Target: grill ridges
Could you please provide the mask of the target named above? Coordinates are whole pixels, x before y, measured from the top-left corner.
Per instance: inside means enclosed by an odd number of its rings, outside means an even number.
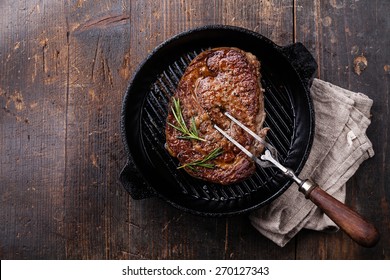
[[[151,85],[149,92],[148,91],[142,112],[141,125],[144,142],[162,162],[166,163],[171,175],[178,180],[181,193],[197,198],[208,200],[232,200],[244,197],[262,188],[269,190],[269,180],[273,178],[276,173],[273,168],[257,168],[257,172],[250,178],[240,183],[228,186],[221,187],[213,184],[206,184],[189,176],[183,171],[177,169],[177,161],[171,157],[165,148],[165,124],[170,96],[174,94],[178,83],[186,68],[192,59],[196,57],[202,50],[187,53],[176,60],[157,76],[155,81]],[[294,117],[288,94],[291,94],[288,91],[279,89],[273,84],[272,77],[263,74],[262,83],[266,91],[265,95],[266,117],[265,126],[272,127],[268,134],[268,141],[277,148],[282,159],[287,155],[290,145],[293,132],[292,130]],[[150,152],[149,148],[146,153]]]

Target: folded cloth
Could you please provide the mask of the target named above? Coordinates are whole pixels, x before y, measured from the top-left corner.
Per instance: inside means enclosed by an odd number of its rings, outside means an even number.
[[[366,130],[370,123],[370,111],[373,101],[362,93],[356,93],[339,87],[318,79],[314,79],[311,89],[311,95],[315,112],[315,129],[314,138],[310,154],[304,167],[299,176],[303,179],[310,178],[330,194],[340,201],[345,202],[346,183],[356,171],[361,163],[374,155],[372,145],[366,134]],[[298,191],[298,186],[294,183],[279,197],[268,205],[251,213],[249,217],[252,224],[258,231],[281,247],[285,245],[303,228],[321,231],[337,231],[338,227],[317,207],[311,201],[306,199],[303,194]]]

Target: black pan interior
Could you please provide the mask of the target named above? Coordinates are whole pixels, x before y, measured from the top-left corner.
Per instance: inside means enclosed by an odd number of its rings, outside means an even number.
[[[193,178],[183,171],[177,169],[178,162],[168,154],[165,148],[165,121],[168,111],[168,100],[173,93],[185,69],[192,59],[203,50],[220,46],[237,47],[254,54],[261,62],[262,84],[265,91],[265,107],[267,115],[265,125],[271,128],[268,141],[278,149],[281,163],[298,173],[302,168],[310,150],[314,126],[314,116],[307,85],[301,79],[285,54],[284,50],[259,34],[239,28],[218,26],[201,28],[178,35],[160,46],[145,60],[136,73],[125,95],[123,104],[122,127],[124,141],[130,157],[140,174],[159,196],[178,208],[197,214],[218,216],[242,213],[252,210],[270,202],[283,192],[291,183],[274,168],[257,168],[256,174],[243,182],[227,186],[212,184]]]

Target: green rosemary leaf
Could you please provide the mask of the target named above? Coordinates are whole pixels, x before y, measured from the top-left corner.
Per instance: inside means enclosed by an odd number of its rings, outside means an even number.
[[[194,171],[196,171],[198,167],[208,168],[209,169],[213,169],[215,166],[215,164],[207,162],[214,159],[219,156],[223,153],[223,151],[221,147],[219,147],[215,149],[209,154],[202,159],[187,163],[178,167],[178,169],[184,168],[186,167]]]
[[[198,131],[196,126],[195,119],[193,116],[191,119],[191,133],[197,137],[199,137]]]
[[[180,127],[176,126],[171,123],[168,122],[168,126],[169,125],[174,128],[182,132],[183,132]]]
[[[177,125],[171,124],[173,123],[168,123],[168,124],[182,133],[184,135],[182,135],[177,138],[192,140],[190,139],[201,141],[207,141],[199,136],[199,132],[196,126],[195,119],[193,116],[191,119],[190,129],[188,129],[188,128],[183,117],[179,99],[175,99],[173,96],[173,106],[171,107],[172,113],[177,123]]]

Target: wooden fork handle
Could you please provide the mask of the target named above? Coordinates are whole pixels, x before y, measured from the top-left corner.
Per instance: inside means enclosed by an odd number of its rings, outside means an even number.
[[[298,189],[305,194],[306,198],[310,199],[315,204],[347,234],[356,242],[362,246],[367,247],[372,247],[376,245],[380,237],[379,233],[375,226],[369,222],[356,212],[324,191],[319,186],[308,180]]]

